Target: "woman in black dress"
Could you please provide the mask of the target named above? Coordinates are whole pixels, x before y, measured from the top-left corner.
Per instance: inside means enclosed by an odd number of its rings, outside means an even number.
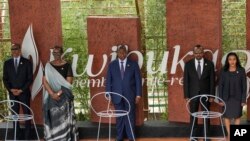
[[[72,88],[73,75],[71,65],[61,58],[63,52],[62,47],[56,46],[53,51],[54,60],[46,64],[45,69],[44,81],[45,91],[43,95],[43,100],[44,122],[44,133],[46,141],[78,141],[78,134],[76,126],[76,119],[74,111],[74,106],[73,101],[74,97],[71,90]]]
[[[228,139],[230,136],[230,125],[232,121],[234,125],[239,125],[240,123],[240,118],[242,115],[242,109],[245,104],[246,106],[246,86],[247,86],[245,69],[241,66],[239,59],[236,53],[231,52],[227,55],[224,67],[222,68],[220,77],[219,86],[219,97],[223,99],[224,100],[226,105],[225,106],[221,103],[220,103],[223,107],[224,109],[226,106],[226,110],[223,116],[226,128],[228,135]]]

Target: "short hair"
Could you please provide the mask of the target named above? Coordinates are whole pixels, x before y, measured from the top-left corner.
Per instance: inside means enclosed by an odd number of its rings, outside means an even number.
[[[118,47],[117,51],[122,50],[126,51],[127,52],[128,52],[127,49],[128,51],[127,46],[128,45],[118,45]]]
[[[202,49],[203,50],[204,49],[202,45],[198,44],[194,46],[193,51],[196,49]]]
[[[194,50],[195,48],[202,49],[203,49],[203,46],[199,44],[198,44],[194,46]]]
[[[61,46],[55,45],[57,46],[54,46],[53,50],[56,49],[54,50],[59,50],[62,55],[63,51],[63,47]]]
[[[20,44],[14,43],[10,46],[15,47],[19,49],[21,48]]]

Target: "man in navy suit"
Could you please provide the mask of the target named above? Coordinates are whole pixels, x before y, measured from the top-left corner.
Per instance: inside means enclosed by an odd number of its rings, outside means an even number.
[[[118,93],[124,96],[130,102],[131,108],[129,115],[133,131],[134,133],[135,125],[135,113],[136,105],[139,101],[141,97],[141,91],[142,85],[140,71],[139,67],[137,63],[137,62],[132,61],[127,58],[127,49],[125,45],[121,45],[118,49],[117,51],[118,59],[115,60],[110,63],[108,68],[106,86],[106,91],[109,92],[113,92]],[[132,141],[133,139],[128,119],[125,117],[118,117],[117,119],[116,117],[117,139],[118,141],[122,141],[124,137],[125,133],[126,134],[129,140]],[[112,101],[116,110],[128,110],[128,106],[125,101],[120,98],[122,97],[112,96]]]
[[[5,86],[9,93],[9,96],[10,100],[14,100],[19,101],[29,106],[30,106],[30,99],[31,95],[30,90],[30,86],[33,80],[32,74],[32,64],[29,60],[22,57],[21,54],[21,49],[20,45],[16,44],[12,44],[11,50],[12,58],[8,59],[4,64],[3,71],[3,81]],[[30,135],[31,122],[26,120],[25,125],[25,135],[24,133],[25,140],[28,140]],[[16,104],[13,106],[13,110],[17,113],[19,113],[20,108],[20,104]],[[21,139],[20,138],[20,127],[18,122],[17,124],[17,138]],[[22,107],[23,113],[26,114],[30,114],[29,110],[25,107]]]
[[[200,45],[196,45],[193,50],[193,52],[194,58],[186,62],[184,69],[184,97],[187,101],[191,98],[197,95],[203,94],[207,94],[214,95],[215,93],[215,77],[214,66],[213,62],[208,60],[204,58],[204,48]],[[199,107],[200,103],[198,99],[196,99],[191,101],[190,105],[190,109],[191,113],[196,112],[197,112]],[[197,122],[196,118],[194,125],[193,136],[198,136]],[[209,110],[210,103],[206,101],[204,101],[206,108]],[[208,134],[208,129],[210,124],[208,118],[206,121],[208,125],[206,129],[206,130]],[[193,116],[190,115],[190,127],[192,126]],[[212,100],[213,99],[208,100],[211,102]],[[202,108],[204,109],[203,105]]]

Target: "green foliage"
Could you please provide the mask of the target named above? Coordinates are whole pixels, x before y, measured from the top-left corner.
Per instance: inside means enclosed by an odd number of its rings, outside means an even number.
[[[0,101],[3,100],[7,99],[7,95],[8,95],[3,83],[3,69],[4,61],[8,59],[10,56],[10,40],[8,40],[10,37],[9,23],[8,6],[8,1],[4,0],[2,0],[0,4],[0,10],[1,8],[2,12],[0,12],[2,15],[0,15],[5,17],[0,17],[1,19],[0,21],[4,23],[2,23],[2,28],[0,32],[1,32],[0,35],[2,35],[2,39],[4,39],[4,41],[0,41]],[[1,105],[0,104],[0,109],[2,111],[6,108],[2,107],[4,105]],[[5,14],[2,13],[4,12]],[[1,115],[0,117],[1,119]]]
[[[145,0],[144,2],[145,14],[145,18],[142,22],[144,23],[145,27],[143,30],[145,30],[145,39],[146,51],[153,51],[155,55],[154,57],[155,57],[152,68],[155,72],[160,66],[161,62],[163,58],[163,54],[166,49],[166,1],[164,0],[159,0],[155,1],[149,0]],[[152,85],[148,85],[148,94],[149,104],[150,114],[153,114],[153,116],[149,115],[149,119],[166,119],[168,118],[167,107],[167,103],[166,103],[168,98],[167,93],[167,83],[160,84],[156,83]],[[157,79],[157,80],[162,78],[167,79],[167,78],[166,74],[160,74],[159,72],[152,75],[147,74],[147,78],[153,80]],[[145,61],[147,61],[148,60],[147,56]],[[159,115],[160,116],[155,116],[155,115]]]
[[[8,59],[10,56],[10,44],[7,42],[0,42],[0,101],[7,99],[7,91],[4,86],[3,81],[3,67],[4,61]],[[5,107],[1,107],[2,106],[4,105],[0,105],[0,107],[1,112],[4,108]],[[0,117],[1,119],[1,115]]]
[[[222,41],[223,53],[227,53],[233,50],[238,49],[246,49],[246,0],[223,0],[222,15]],[[246,63],[246,58],[245,54],[241,53],[238,53],[241,63],[244,67],[245,61]]]
[[[228,52],[234,49],[245,49],[246,47],[246,0],[228,1],[224,0],[223,2],[222,13],[222,34],[223,32],[222,44],[224,52]]]

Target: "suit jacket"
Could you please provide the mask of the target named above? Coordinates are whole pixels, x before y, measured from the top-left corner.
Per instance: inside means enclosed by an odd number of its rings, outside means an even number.
[[[187,98],[191,98],[199,94],[207,94],[214,95],[215,93],[215,78],[214,67],[213,62],[210,61],[204,58],[203,70],[200,80],[195,66],[195,59],[192,59],[185,64],[184,71],[184,97]]]
[[[32,64],[28,59],[21,57],[20,58],[20,59],[17,72],[15,70],[14,63],[14,59],[12,58],[6,61],[5,61],[3,69],[3,80],[4,84],[7,89],[9,93],[9,94],[13,95],[11,91],[10,90],[14,88],[16,89],[20,89],[24,92],[20,95],[26,94],[24,95],[30,95],[30,86],[33,80],[32,65]]]
[[[243,68],[237,68],[237,74],[235,74],[234,81],[236,82],[234,88],[234,93],[235,91],[234,97],[239,100],[243,103],[246,103],[247,84],[246,77],[245,69]],[[221,70],[219,84],[219,97],[226,101],[228,100],[230,93],[230,75],[228,71]]]
[[[109,92],[115,92],[121,94],[128,99],[130,103],[133,102],[135,102],[135,97],[137,96],[141,96],[141,89],[142,85],[140,71],[139,67],[137,63],[138,62],[134,62],[128,59],[127,60],[124,76],[123,80],[121,77],[119,62],[118,58],[109,64],[108,68],[106,84],[106,91]],[[114,104],[118,104],[121,100],[121,97],[113,96],[112,97],[112,101]]]

